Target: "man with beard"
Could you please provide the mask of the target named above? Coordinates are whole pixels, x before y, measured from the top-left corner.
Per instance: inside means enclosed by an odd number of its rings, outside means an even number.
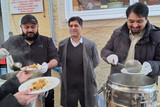
[[[124,25],[115,30],[114,31],[110,39],[105,46],[101,51],[101,57],[110,64],[111,64],[111,74],[115,73],[119,73],[122,67],[118,66],[117,64],[118,62],[123,63],[128,60],[135,60],[133,59],[140,61],[143,65],[141,66],[151,68],[152,70],[148,75],[148,76],[153,78],[157,83],[158,79],[158,75],[160,75],[160,49],[160,28],[157,27],[151,24],[150,23],[148,19],[148,14],[149,10],[147,6],[140,2],[138,2],[128,7],[126,11],[127,21]]]
[[[23,33],[19,35],[13,36],[10,37],[6,42],[2,44],[2,47],[6,48],[12,56],[15,63],[16,62],[21,62],[23,66],[27,66],[35,63],[36,64],[38,63],[43,65],[43,69],[38,72],[44,73],[43,76],[51,76],[51,69],[57,66],[59,61],[59,56],[56,48],[52,40],[52,38],[49,38],[45,36],[40,35],[38,32],[39,24],[38,25],[38,20],[32,15],[28,15],[30,14],[23,16],[21,20],[21,24],[20,26],[22,30]],[[46,99],[45,100],[45,107],[53,107],[54,105],[54,91],[52,90],[50,90],[48,95]]]

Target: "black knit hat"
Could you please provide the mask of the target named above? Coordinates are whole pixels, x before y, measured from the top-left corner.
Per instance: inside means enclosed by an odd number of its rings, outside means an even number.
[[[38,20],[32,15],[28,15],[30,14],[23,16],[21,20],[21,24],[23,24],[27,22],[31,22],[35,24],[38,24]]]

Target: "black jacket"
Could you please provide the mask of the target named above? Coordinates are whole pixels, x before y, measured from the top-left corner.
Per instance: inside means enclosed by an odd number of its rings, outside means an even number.
[[[45,36],[39,35],[38,34],[38,38],[30,45],[26,42],[24,37],[22,36],[24,35],[14,35],[16,36],[12,36],[6,41],[2,44],[2,47],[7,49],[12,56],[15,63],[16,62],[21,62],[22,64],[22,66],[27,66],[36,63],[43,64],[41,63],[46,62],[48,63],[50,60],[55,59],[59,62],[59,56],[57,50],[57,49],[54,44],[52,40],[53,39]],[[43,74],[46,76],[50,76],[51,74],[50,69],[45,73]]]
[[[138,42],[135,46],[135,59],[141,62],[142,63],[146,61],[150,63],[152,68],[152,72],[148,74],[148,76],[153,78],[156,81],[158,81],[158,75],[160,75],[160,30],[158,27],[154,26],[153,25],[148,22],[150,21],[148,21],[145,28],[145,33],[144,35]],[[127,23],[124,24],[124,25],[114,31],[110,39],[102,50],[101,53],[101,57],[106,57],[110,55],[111,54],[115,54],[118,56],[119,60],[119,62],[124,63],[127,57],[129,48],[131,43],[129,36],[129,30],[127,26]],[[120,69],[122,69],[118,66],[111,66],[111,74],[120,72]]]
[[[17,91],[18,93],[18,88],[20,84],[17,78],[18,77],[14,77],[12,78],[3,84],[0,88],[0,107],[20,107],[22,106],[18,103],[17,99],[12,95],[15,94]]]

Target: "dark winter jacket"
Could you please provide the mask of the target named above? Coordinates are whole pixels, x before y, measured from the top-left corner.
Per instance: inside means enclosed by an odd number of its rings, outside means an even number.
[[[156,81],[158,81],[158,75],[160,75],[160,28],[156,27],[149,23],[149,21],[148,21],[145,28],[145,32],[143,36],[138,42],[135,46],[135,59],[139,61],[143,64],[145,61],[149,62],[152,68],[152,72],[148,74],[148,76],[153,78]],[[106,57],[110,55],[111,54],[115,54],[118,56],[119,60],[119,62],[124,63],[127,57],[129,48],[130,48],[131,41],[129,37],[129,30],[127,26],[127,23],[124,24],[124,25],[114,31],[110,39],[102,50],[101,53],[101,57]],[[112,65],[111,68],[111,73],[109,74],[118,73],[119,73],[121,68],[122,67]]]
[[[12,95],[15,94],[17,91],[18,93],[18,88],[20,84],[17,78],[18,77],[14,77],[12,78],[3,84],[0,88],[0,107],[23,107],[18,103],[17,99]]]
[[[53,39],[45,36],[39,35],[38,34],[38,38],[30,45],[27,43],[23,35],[21,33],[20,35],[10,36],[10,38],[2,44],[2,47],[8,50],[14,61],[14,62],[18,62],[22,63],[22,67],[37,63],[42,64],[43,62],[47,62],[47,64],[50,60],[55,59],[59,62],[59,56],[57,50],[57,49],[54,44],[52,40]],[[51,74],[51,69],[47,69],[49,70],[42,75],[46,76],[50,76]]]

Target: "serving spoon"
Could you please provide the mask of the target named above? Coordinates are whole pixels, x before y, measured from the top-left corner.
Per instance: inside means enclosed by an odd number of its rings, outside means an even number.
[[[12,61],[9,55],[10,54],[7,54],[7,56],[10,62],[9,67],[13,70],[15,71],[20,70],[21,66],[22,68],[22,63],[18,62],[13,62],[13,59]]]
[[[128,72],[132,73],[136,73],[141,72],[142,68],[142,64],[137,60],[127,60],[125,63],[125,67]]]
[[[128,72],[133,73],[137,73],[141,71],[142,70],[142,66],[140,62],[137,60],[127,60],[124,64],[117,62],[117,65],[122,67],[126,69]],[[106,57],[103,57],[103,59],[106,63],[107,61]]]

